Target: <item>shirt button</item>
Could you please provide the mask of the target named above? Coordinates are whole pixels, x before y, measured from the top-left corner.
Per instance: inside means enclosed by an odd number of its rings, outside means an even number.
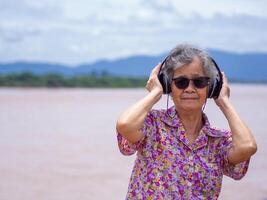
[[[187,183],[188,186],[192,186],[192,183],[190,182]]]
[[[193,156],[190,155],[188,158],[190,159],[188,160],[193,160]]]

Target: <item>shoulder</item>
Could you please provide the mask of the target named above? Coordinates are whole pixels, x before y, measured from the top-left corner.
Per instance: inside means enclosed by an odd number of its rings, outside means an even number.
[[[145,126],[151,126],[151,127],[156,125],[159,118],[160,120],[161,116],[161,111],[159,110],[153,109],[149,111],[146,116],[144,123]]]
[[[176,110],[174,106],[173,106],[167,109],[160,109],[158,110],[154,109],[149,112],[148,116],[154,117],[153,118],[155,122],[156,120],[158,125],[167,126],[179,128],[177,127],[181,126],[181,122],[179,118]]]
[[[224,149],[222,150],[228,149],[229,145],[231,145],[232,141],[232,136],[231,131],[223,129],[216,127],[214,127],[210,126],[207,135],[210,136],[212,142],[215,146],[217,148],[221,150]]]
[[[227,138],[231,137],[231,132],[228,130],[219,128],[211,125],[206,114],[204,113],[203,112],[204,125],[204,129],[207,135],[215,138]]]
[[[168,115],[166,114],[166,110],[164,109],[153,109],[149,111],[146,117],[145,122],[147,124],[153,125],[156,126],[162,126],[159,124],[163,124],[163,122],[167,123],[168,124],[173,123],[173,119],[169,119]]]
[[[153,109],[149,111],[147,115],[147,117],[153,118],[154,120],[161,119],[163,118],[166,112],[166,110],[160,109],[161,110]]]
[[[221,129],[217,127],[212,126],[208,126],[210,127],[207,127],[207,134],[212,137],[221,138],[227,138],[231,137],[231,132],[229,130]]]

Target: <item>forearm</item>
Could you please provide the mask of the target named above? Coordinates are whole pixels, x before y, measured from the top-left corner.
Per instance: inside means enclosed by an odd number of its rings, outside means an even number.
[[[159,100],[162,94],[162,92],[157,90],[154,90],[149,93],[142,99],[140,100],[125,111],[122,114],[119,118],[117,122],[117,131],[127,138],[133,138],[132,141],[136,140],[132,134],[136,133],[142,126],[146,117],[148,113],[152,108],[155,103]]]
[[[231,153],[229,158],[233,163],[237,163],[246,160],[256,152],[257,148],[256,142],[250,130],[247,126],[241,119],[233,106],[227,98],[220,106],[220,108],[224,114],[229,124],[232,134],[232,142],[233,146],[231,150],[230,149]]]

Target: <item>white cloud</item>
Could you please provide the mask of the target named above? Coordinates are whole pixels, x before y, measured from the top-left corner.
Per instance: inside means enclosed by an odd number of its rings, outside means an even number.
[[[203,47],[216,48],[233,51],[267,51],[267,14],[265,10],[267,1],[244,1],[238,0],[233,2],[229,0],[217,2],[211,0],[197,1],[189,0],[185,1],[169,0],[131,0],[127,1],[119,0],[96,0],[92,1],[84,0],[41,0],[37,2],[32,0],[10,0],[0,2],[0,61],[29,60],[58,62],[72,64],[76,64],[93,61],[102,58],[114,58],[128,55],[145,53],[150,54],[158,54],[169,50],[179,42],[188,42],[197,44]]]

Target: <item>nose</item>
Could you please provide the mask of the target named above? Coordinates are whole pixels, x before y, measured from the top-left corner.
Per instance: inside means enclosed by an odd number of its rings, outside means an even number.
[[[192,80],[190,80],[188,87],[184,89],[184,91],[190,93],[195,92],[195,87]]]

